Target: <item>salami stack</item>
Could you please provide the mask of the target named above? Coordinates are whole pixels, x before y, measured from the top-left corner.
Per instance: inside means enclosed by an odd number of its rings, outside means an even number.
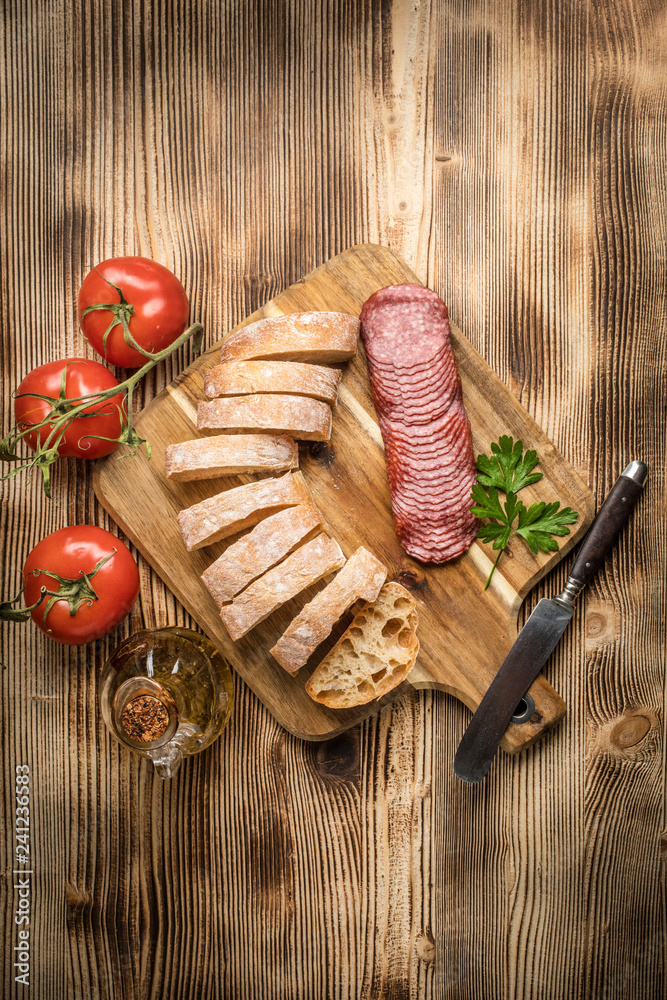
[[[458,367],[451,346],[447,308],[434,292],[420,285],[406,284],[379,289],[365,304],[361,313],[361,333],[365,343],[372,389],[385,448],[387,470],[397,536],[406,552],[422,562],[441,563],[454,559],[469,548],[477,534],[478,523],[471,511],[471,488],[476,479],[470,424],[463,405]]]

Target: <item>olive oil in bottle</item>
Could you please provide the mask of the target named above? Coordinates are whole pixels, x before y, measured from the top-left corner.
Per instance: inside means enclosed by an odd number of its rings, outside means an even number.
[[[233,702],[233,683],[229,666],[216,648],[205,636],[185,628],[170,627],[136,633],[118,646],[103,668],[101,687],[101,708],[104,720],[111,733],[126,747],[152,760],[158,777],[169,778],[175,774],[183,758],[198,752],[208,746],[220,735],[229,718]]]

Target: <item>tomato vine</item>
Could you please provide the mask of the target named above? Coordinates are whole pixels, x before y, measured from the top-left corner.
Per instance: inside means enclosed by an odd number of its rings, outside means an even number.
[[[72,618],[82,605],[92,606],[93,601],[98,601],[98,595],[91,583],[94,576],[118,551],[115,547],[112,551],[98,561],[91,571],[87,573],[81,570],[76,578],[64,577],[50,570],[39,568],[31,570],[32,576],[37,577],[41,575],[48,576],[60,584],[59,590],[49,590],[44,585],[40,589],[40,596],[35,603],[25,608],[13,608],[25,590],[25,586],[14,599],[0,603],[0,620],[19,622],[27,621],[33,611],[41,604],[45,597],[50,597],[44,609],[43,620],[44,631],[49,632],[47,625],[47,616],[56,601],[67,600],[69,607],[69,614]]]
[[[132,408],[134,390],[141,379],[159,363],[193,337],[193,351],[199,354],[204,329],[200,323],[193,323],[172,343],[158,353],[145,352],[134,340],[122,320],[114,317],[115,324],[120,321],[128,343],[140,350],[148,359],[144,365],[122,382],[102,391],[72,398],[66,396],[66,367],[63,371],[58,399],[36,393],[26,393],[14,398],[30,397],[44,400],[52,405],[49,411],[40,421],[30,424],[16,423],[0,442],[0,462],[18,463],[8,472],[0,476],[0,480],[8,480],[22,472],[37,468],[42,474],[45,493],[50,497],[50,467],[59,457],[59,447],[68,428],[74,420],[98,415],[101,407],[114,396],[125,393],[124,406],[119,407],[121,432],[118,438],[107,438],[96,435],[90,436],[127,445],[130,450],[118,458],[133,456],[143,443],[149,460],[151,456],[150,442],[139,436],[134,426]],[[24,438],[47,426],[51,428],[43,441],[38,433],[34,455],[30,458],[19,456],[17,448]],[[98,308],[111,308],[105,305]]]

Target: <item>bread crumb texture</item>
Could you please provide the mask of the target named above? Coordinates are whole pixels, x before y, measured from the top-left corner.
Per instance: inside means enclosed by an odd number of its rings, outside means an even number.
[[[376,601],[365,605],[328,655],[315,670],[306,685],[307,692],[314,700],[331,708],[348,708],[366,703],[382,696],[402,682],[415,664],[419,648],[419,641],[416,634],[418,622],[415,601],[408,591],[397,583],[389,583],[383,587]]]

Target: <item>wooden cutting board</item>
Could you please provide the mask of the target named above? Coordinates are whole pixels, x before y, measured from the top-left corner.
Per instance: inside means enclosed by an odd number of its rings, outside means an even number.
[[[521,494],[526,501],[559,499],[579,512],[579,519],[557,553],[533,556],[522,542],[502,557],[489,591],[482,591],[494,557],[490,546],[476,542],[464,556],[445,566],[424,566],[405,554],[395,538],[381,437],[370,392],[363,344],[356,359],[345,364],[330,444],[300,444],[300,466],[316,502],[347,557],[362,543],[387,564],[390,579],[399,580],[418,601],[420,652],[416,666],[405,683],[385,699],[355,710],[333,711],[311,701],[303,684],[332,642],[295,678],[290,677],[267,652],[316,587],[290,602],[237,643],[231,641],[199,576],[230,540],[189,554],[185,549],[176,522],[177,511],[217,492],[262,477],[238,476],[197,483],[170,483],[164,477],[164,454],[167,444],[196,437],[196,408],[203,395],[203,373],[219,361],[219,343],[206,352],[145,408],[136,421],[137,429],[152,444],[152,461],[143,454],[119,462],[115,454],[97,463],[94,479],[96,496],[203,629],[286,730],[304,739],[326,739],[351,727],[408,686],[449,691],[472,708],[476,707],[517,634],[517,615],[525,594],[573,545],[592,520],[593,502],[589,490],[503,383],[455,326],[451,331],[460,368],[465,404],[472,423],[475,453],[486,452],[501,434],[510,434],[538,452],[544,479]],[[245,321],[297,311],[334,310],[358,315],[365,300],[381,286],[418,280],[401,259],[387,248],[363,244],[343,252],[279,295]],[[525,747],[553,726],[566,711],[562,700],[541,675],[530,689],[536,710],[530,722],[510,726],[501,745],[512,753]]]

